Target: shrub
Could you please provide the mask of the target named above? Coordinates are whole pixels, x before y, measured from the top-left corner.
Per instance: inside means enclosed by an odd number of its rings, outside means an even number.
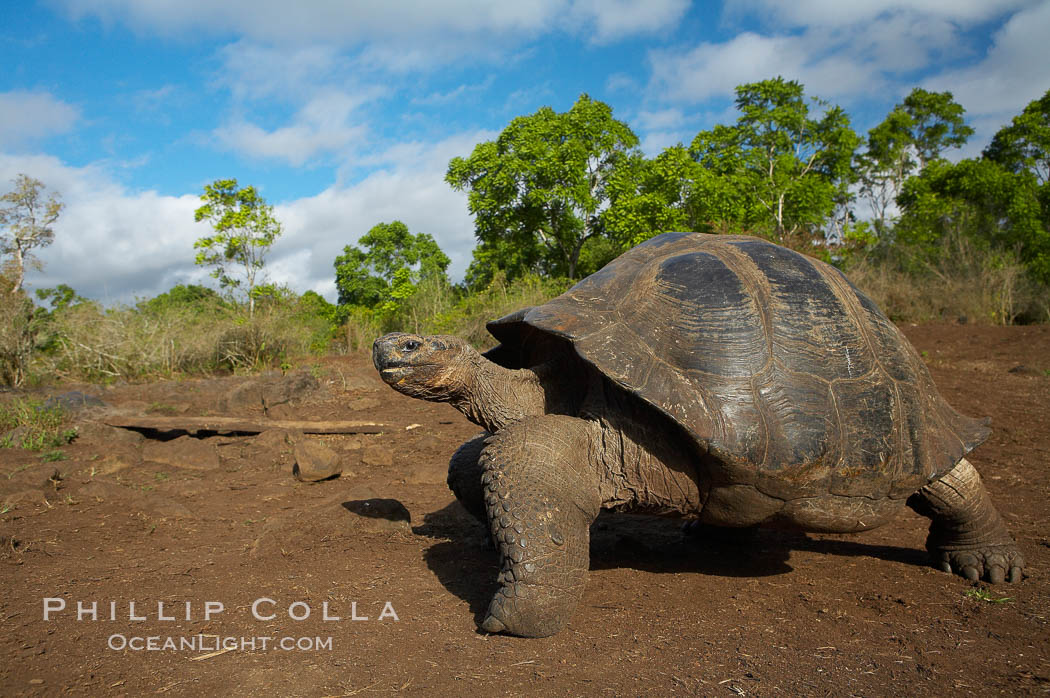
[[[1031,278],[1016,252],[989,248],[960,233],[943,237],[936,250],[899,244],[889,247],[880,258],[868,257],[854,262],[847,270],[847,275],[857,286],[874,300],[891,319],[900,322],[957,321],[1001,325],[1018,322],[1050,322],[1050,289]]]
[[[205,373],[216,371],[254,370],[286,361],[288,357],[327,351],[333,323],[309,305],[304,308],[293,294],[280,293],[257,301],[255,316],[249,319],[242,308],[206,294],[185,302],[171,294],[161,302],[140,302],[137,307],[122,306],[104,309],[93,303],[84,303],[55,310],[50,317],[47,328],[51,338],[47,350],[37,354],[33,369],[40,375],[89,380],[154,378],[184,373]]]
[[[0,283],[0,384],[15,386],[21,385],[25,381],[35,345],[38,324],[35,319],[33,303],[22,292],[12,293]]]

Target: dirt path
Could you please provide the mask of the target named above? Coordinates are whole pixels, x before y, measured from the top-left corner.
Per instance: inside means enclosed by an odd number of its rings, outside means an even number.
[[[55,463],[23,450],[0,449],[0,695],[282,695],[297,696],[419,694],[560,695],[1009,695],[1050,693],[1050,327],[989,328],[926,326],[903,328],[927,361],[946,399],[966,414],[992,417],[994,433],[972,456],[1028,559],[1027,580],[977,594],[965,581],[932,569],[924,552],[925,521],[908,512],[893,525],[862,535],[807,535],[765,531],[750,545],[684,541],[675,522],[639,517],[603,517],[596,524],[588,589],[567,631],[536,641],[480,634],[475,625],[495,588],[496,560],[480,527],[455,502],[444,483],[448,457],[478,430],[451,408],[403,398],[379,383],[365,356],[329,360],[291,379],[213,379],[82,390],[129,414],[262,416],[264,403],[270,418],[366,420],[391,424],[383,434],[304,436],[277,432],[166,441],[92,423],[82,412],[81,435]],[[335,480],[304,484],[291,477],[293,442],[319,440],[338,454],[344,473]],[[193,649],[136,649],[150,639],[197,642]],[[218,638],[257,639],[251,647],[213,654]],[[99,620],[77,619],[77,603],[96,603]],[[43,619],[47,598],[66,605]],[[308,649],[280,649],[282,637]],[[208,601],[224,607],[206,618]]]

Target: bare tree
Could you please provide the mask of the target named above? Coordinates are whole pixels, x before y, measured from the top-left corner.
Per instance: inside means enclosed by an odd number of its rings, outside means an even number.
[[[12,285],[11,294],[18,293],[22,287],[27,262],[40,269],[40,262],[33,257],[31,249],[50,245],[54,236],[51,226],[58,219],[63,206],[54,192],[45,201],[44,194],[44,185],[41,181],[20,173],[12,182],[16,188],[0,197],[3,205],[0,209],[0,254],[11,254],[13,259],[9,261]]]

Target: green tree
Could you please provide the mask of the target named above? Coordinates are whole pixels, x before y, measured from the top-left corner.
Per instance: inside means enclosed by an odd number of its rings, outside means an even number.
[[[815,98],[811,99],[816,113],[812,113],[801,83],[777,78],[736,87],[736,105],[741,114],[734,126],[720,125],[695,137],[689,151],[708,173],[722,180],[716,188],[711,180],[698,190],[722,190],[724,202],[732,204],[721,212],[741,218],[721,222],[731,227],[749,228],[782,243],[789,236],[821,228],[841,201],[848,199],[848,189],[853,180],[851,160],[860,140],[850,126],[849,116],[841,108]],[[747,197],[746,201],[725,200],[724,193],[738,191]]]
[[[973,133],[973,129],[965,124],[963,117],[965,109],[955,101],[951,92],[932,92],[919,88],[914,88],[904,100],[901,107],[910,119],[910,137],[920,172],[930,162],[941,157],[944,149],[961,147]]]
[[[859,175],[861,196],[868,201],[873,215],[876,235],[884,239],[892,227],[890,213],[908,178],[939,158],[946,149],[960,147],[974,131],[963,120],[964,108],[955,102],[951,92],[932,92],[916,87],[903,101],[895,106],[881,123],[869,130],[865,152],[856,158],[856,168]]]
[[[223,306],[225,302],[214,289],[194,284],[177,284],[167,291],[153,298],[137,302],[137,306],[141,311],[154,314],[160,314],[171,309],[181,309],[186,310],[196,315],[213,312],[215,308]]]
[[[425,233],[413,234],[401,220],[376,225],[358,241],[360,248],[348,244],[334,262],[339,304],[375,308],[384,313],[395,313],[403,301],[412,296],[421,282],[433,280],[447,284],[446,271],[450,261],[430,235]]]
[[[608,235],[617,241],[621,249],[626,249],[662,232],[681,230],[697,230],[694,213],[689,206],[699,198],[693,195],[703,170],[693,159],[681,144],[666,149],[655,158],[648,159],[639,153],[633,153],[613,173],[608,182],[609,207],[602,213],[602,223]]]
[[[27,263],[40,268],[40,262],[33,257],[31,250],[38,247],[46,247],[52,243],[54,236],[52,226],[58,218],[63,206],[55,193],[45,199],[44,192],[45,185],[41,181],[20,173],[13,181],[14,189],[0,197],[0,250],[1,255],[11,255],[8,270],[11,282],[10,293],[16,294],[21,291]]]
[[[281,224],[273,217],[273,210],[251,185],[238,189],[237,179],[224,179],[208,184],[200,198],[204,203],[195,212],[195,221],[208,220],[214,231],[214,235],[203,237],[195,241],[194,248],[198,250],[195,261],[198,265],[215,267],[212,276],[218,279],[221,287],[231,292],[244,286],[250,316],[254,316],[256,286],[264,266],[265,255],[282,230]]]
[[[1021,114],[1013,118],[1011,124],[1003,128],[996,134],[988,148],[984,152],[984,157],[998,163],[1011,172],[1018,173],[1027,170],[1034,175],[1040,187],[1045,188],[1050,182],[1050,89],[1041,98],[1033,101],[1027,105]]]
[[[52,312],[59,311],[71,306],[79,305],[90,301],[76,293],[74,289],[66,284],[60,284],[55,287],[36,289],[35,294],[39,300],[48,302],[51,307]]]
[[[475,231],[482,257],[475,269],[477,281],[483,283],[495,268],[503,269],[511,279],[533,271],[576,278],[581,252],[588,240],[604,234],[599,216],[609,201],[607,187],[611,176],[637,145],[638,139],[626,124],[613,118],[611,107],[582,94],[570,110],[561,114],[546,106],[531,115],[514,118],[496,140],[478,144],[468,158],[452,158],[445,179],[456,191],[467,191],[469,210],[475,217]]]
[[[899,200],[903,213],[897,228],[899,241],[930,254],[944,237],[950,234],[968,236],[986,247],[1016,250],[1034,278],[1050,284],[1050,225],[1035,177],[1031,172],[1012,173],[991,159],[965,159],[955,164],[942,160],[932,162],[919,174],[906,182]]]

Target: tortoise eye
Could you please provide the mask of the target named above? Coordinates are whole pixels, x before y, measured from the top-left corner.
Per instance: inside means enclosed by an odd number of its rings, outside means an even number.
[[[421,345],[419,341],[413,340],[407,340],[402,346],[403,350],[410,352],[417,350]]]

